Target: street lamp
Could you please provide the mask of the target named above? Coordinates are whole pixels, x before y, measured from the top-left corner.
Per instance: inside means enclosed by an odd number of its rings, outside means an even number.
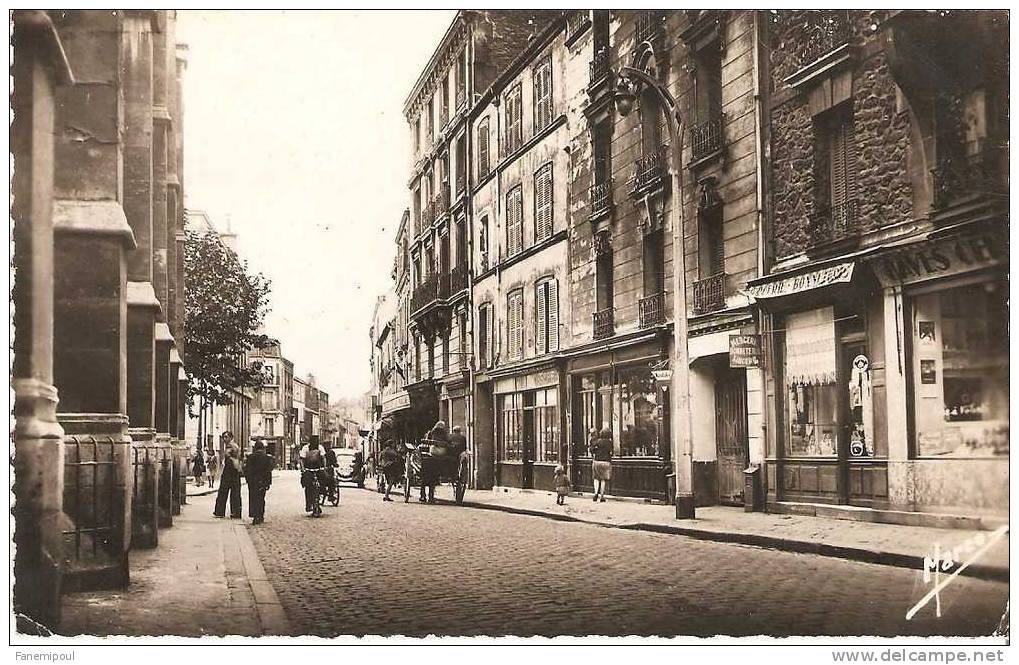
[[[684,246],[684,209],[682,201],[683,169],[682,159],[683,149],[682,121],[676,101],[663,84],[641,69],[621,66],[613,100],[618,113],[625,117],[631,113],[642,85],[657,94],[661,107],[667,111],[670,142],[672,149],[672,194],[674,203],[673,246],[674,338],[670,356],[673,383],[672,392],[673,415],[672,422],[678,424],[672,438],[676,483],[675,507],[677,519],[695,517],[693,486],[693,475],[687,313],[686,270]]]

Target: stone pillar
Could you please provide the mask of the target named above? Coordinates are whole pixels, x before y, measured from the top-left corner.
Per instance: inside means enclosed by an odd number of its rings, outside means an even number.
[[[139,548],[155,548],[158,544],[159,509],[158,494],[159,468],[159,451],[156,440],[156,433],[153,428],[133,427],[129,430],[131,441],[131,460],[133,483],[132,508],[132,525],[131,546]]]
[[[63,433],[56,419],[57,391],[53,384],[53,238],[52,205],[54,190],[54,145],[55,87],[71,80],[71,72],[55,28],[45,11],[13,11],[15,53],[13,107],[15,113],[11,133],[11,147],[15,163],[13,187],[14,257],[17,270],[13,294],[15,312],[13,389],[15,393],[14,471],[15,563],[14,607],[18,632],[42,635],[59,625],[60,611],[62,545]]]
[[[122,170],[120,61],[121,15],[118,11],[61,11],[53,15],[70,61],[75,63],[78,81],[58,90],[55,133],[54,272],[54,382],[61,395],[59,419],[66,433],[63,510],[69,520],[64,529],[64,589],[81,589],[124,585],[128,579],[131,477],[124,466],[129,458],[130,439],[126,436],[126,278],[125,253],[136,245],[121,204],[120,175]]]
[[[177,437],[185,453],[185,460],[189,460],[192,451],[191,442],[186,439],[185,427],[187,414],[186,410],[187,382],[186,374],[182,365],[178,364],[177,368],[171,376],[176,376],[177,390],[176,408],[177,410]],[[186,478],[181,479],[180,499],[181,505],[187,505],[186,482]],[[185,469],[185,477],[189,470]]]
[[[169,361],[168,384],[169,391],[168,400],[168,430],[170,434],[173,451],[173,472],[171,496],[171,511],[173,515],[179,515],[185,494],[185,483],[187,472],[187,448],[178,435],[177,418],[179,414],[177,406],[179,398],[179,384],[177,377],[180,366],[180,358],[176,349],[171,346],[169,353]]]
[[[154,390],[155,408],[154,427],[157,433],[156,441],[159,448],[160,473],[159,484],[159,527],[172,527],[174,483],[174,451],[169,426],[170,398],[170,353],[173,341],[166,323],[157,323],[155,327],[155,337]]]

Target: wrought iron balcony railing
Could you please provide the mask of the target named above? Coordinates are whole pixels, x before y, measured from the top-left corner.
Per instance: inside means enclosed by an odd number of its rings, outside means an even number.
[[[566,39],[569,41],[578,35],[590,22],[590,10],[573,10],[568,13],[567,18],[567,26]]]
[[[725,297],[724,286],[726,277],[724,273],[719,273],[697,281],[693,285],[693,292],[694,298],[693,311],[696,316],[720,310],[725,308]]]
[[[949,155],[941,158],[935,168],[931,169],[932,181],[932,206],[936,209],[945,208],[956,200],[982,194],[992,193],[999,194],[1007,191],[1000,177],[999,152],[989,148],[970,155],[958,156]]]
[[[440,187],[433,202],[433,207],[435,218],[439,218],[443,215],[448,212],[450,203],[450,195],[448,185],[444,185],[446,186]]]
[[[648,154],[642,154],[636,159],[632,188],[633,192],[641,192],[652,189],[662,184],[667,170],[667,146],[660,146]]]
[[[415,312],[421,310],[438,299],[438,276],[433,274],[418,285],[414,290],[411,299],[411,309]]]
[[[703,158],[717,151],[722,147],[723,140],[723,114],[717,113],[712,118],[691,127],[692,156],[694,160]]]
[[[450,274],[450,284],[449,291],[450,295],[455,295],[467,289],[469,285],[469,276],[467,266],[463,264],[454,267]]]
[[[614,334],[614,311],[610,308],[593,313],[593,335],[594,339],[602,339],[610,337]]]
[[[638,314],[639,312],[639,328],[644,329],[660,325],[665,322],[665,296],[664,292],[660,292],[641,299],[639,302]]]
[[[590,217],[593,219],[599,218],[608,213],[612,206],[612,180],[608,179],[607,181],[595,184],[590,187]]]
[[[849,15],[846,10],[825,10],[818,13],[819,15],[806,31],[806,38],[803,48],[801,65],[805,66],[816,61],[827,54],[848,43],[851,35]]]
[[[849,199],[844,202],[832,205],[816,204],[809,216],[808,223],[808,234],[810,245],[816,247],[840,241],[859,234],[858,203],[857,199]]]
[[[594,57],[589,64],[590,77],[589,80],[589,89],[607,77],[610,71],[609,64],[609,50],[606,48],[602,48],[594,53]]]
[[[431,226],[435,219],[435,211],[434,202],[430,201],[424,207],[421,212],[421,223],[422,229]]]
[[[664,25],[665,13],[661,10],[649,10],[641,12],[637,19],[635,34],[635,42],[639,44],[645,41],[652,41],[661,36],[664,32]]]

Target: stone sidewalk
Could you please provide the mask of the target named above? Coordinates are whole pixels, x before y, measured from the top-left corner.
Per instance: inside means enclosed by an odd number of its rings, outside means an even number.
[[[137,636],[175,635],[184,637],[290,635],[291,627],[250,540],[245,523],[240,520],[218,519],[212,516],[214,496],[189,496],[189,501],[171,527],[159,531],[159,547],[149,550],[133,550],[130,554],[131,585],[123,590],[75,593],[64,596],[60,635]]]
[[[464,503],[472,507],[595,524],[608,527],[668,533],[721,542],[731,542],[774,549],[814,554],[922,570],[925,557],[933,557],[935,545],[942,554],[964,544],[974,544],[967,552],[976,552],[976,544],[996,537],[996,542],[962,571],[962,575],[1007,582],[1009,578],[1008,533],[999,538],[994,532],[897,525],[829,518],[745,511],[738,507],[715,506],[698,508],[694,520],[676,520],[673,506],[621,500],[594,503],[589,496],[574,495],[567,497],[565,506],[556,506],[554,493],[531,490],[469,490]]]

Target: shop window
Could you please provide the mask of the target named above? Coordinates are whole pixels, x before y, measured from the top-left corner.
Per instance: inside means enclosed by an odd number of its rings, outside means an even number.
[[[619,457],[662,457],[667,436],[662,430],[665,401],[660,396],[650,368],[644,365],[579,376],[575,382],[578,427],[576,433],[576,454],[581,457],[589,455],[588,446],[592,435],[607,426],[612,431],[615,455]]]
[[[549,388],[535,391],[533,397],[533,439],[535,443],[535,462],[557,462],[559,457],[559,429],[557,403],[557,388]]]
[[[835,331],[833,308],[828,307],[806,312],[791,314],[786,317],[785,354],[785,373],[787,389],[788,429],[786,456],[833,457],[837,456],[837,404]]]
[[[1000,282],[983,282],[916,296],[912,299],[912,373],[915,415],[916,453],[920,456],[975,457],[1007,456],[1009,451],[1008,321],[1007,288]]]
[[[516,461],[522,459],[523,439],[523,393],[512,393],[500,396],[499,451],[501,460],[508,461]]]

